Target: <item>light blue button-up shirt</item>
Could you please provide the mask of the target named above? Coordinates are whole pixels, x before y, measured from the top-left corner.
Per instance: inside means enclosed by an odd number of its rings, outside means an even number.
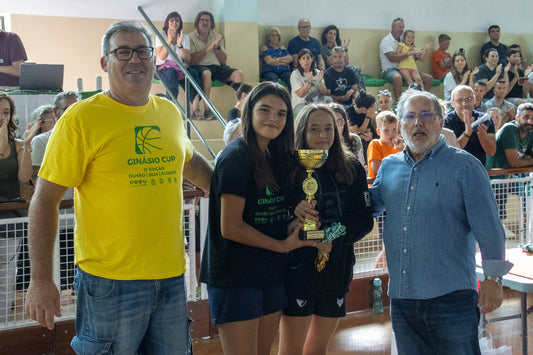
[[[383,160],[376,179],[370,189],[375,217],[386,209],[387,213],[385,221],[383,239],[385,244],[389,273],[389,296],[393,298],[428,299],[444,295],[457,290],[478,289],[475,268],[476,241],[480,244],[485,275],[505,275],[513,265],[505,261],[505,234],[500,220],[494,195],[485,169],[478,159],[464,151],[447,145],[442,135],[439,142],[416,163],[406,149]]]

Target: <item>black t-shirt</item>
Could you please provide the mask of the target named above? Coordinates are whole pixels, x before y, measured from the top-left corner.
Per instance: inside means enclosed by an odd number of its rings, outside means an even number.
[[[496,67],[492,70],[490,70],[486,64],[482,64],[484,65],[479,66],[479,72],[476,74],[475,79],[476,81],[485,79],[489,81],[493,78],[496,73]],[[486,99],[490,99],[494,96],[493,89],[492,87],[485,95],[483,98]],[[504,72],[503,67],[500,74],[500,75],[498,79],[499,80],[503,78]]]
[[[348,68],[344,67],[343,71],[339,72],[332,67],[331,67],[325,71],[324,78],[325,85],[327,89],[331,90],[331,95],[338,96],[342,96],[346,94],[357,82],[356,76],[354,72]],[[338,102],[342,105],[348,105],[352,103],[351,97],[350,99],[346,101]]]
[[[518,73],[518,77],[519,77],[517,81],[511,90],[507,95],[506,98],[522,98],[523,96],[523,87],[524,81],[521,82],[521,78],[524,78],[524,70],[517,68]],[[509,71],[508,74],[509,82],[510,82],[514,79],[515,75],[513,72]]]
[[[486,153],[482,147],[476,132],[473,132],[469,139],[468,143],[466,145],[463,149],[471,154],[480,160],[484,166],[486,162]],[[444,121],[444,127],[453,130],[457,138],[465,131],[465,123],[460,119],[455,110],[446,115]],[[491,119],[485,124],[488,128],[487,133],[495,134],[495,127]],[[484,115],[484,112],[474,111],[472,115],[476,120],[480,117]]]
[[[245,198],[245,205],[243,213],[243,221],[263,233],[275,239],[282,240],[287,238],[287,227],[288,205],[284,194],[279,190],[273,187],[259,189],[255,183],[252,161],[247,147],[241,139],[236,139],[225,148],[218,156],[211,182],[209,202],[209,217],[207,242],[204,249],[200,274],[200,281],[212,286],[221,288],[244,287],[268,287],[284,281],[286,273],[287,261],[287,254],[249,246],[222,237],[221,230],[221,194],[229,194]]]
[[[235,107],[234,107],[228,112],[227,121],[228,122],[229,122],[233,120],[241,117],[241,113],[239,109]]]
[[[353,276],[353,267],[355,260],[353,249],[354,243],[362,238],[372,230],[373,222],[365,170],[359,162],[354,162],[354,178],[351,185],[337,182],[332,174],[324,167],[319,168],[314,171],[313,176],[318,182],[318,190],[315,195],[317,202],[317,208],[322,228],[340,236],[332,241],[332,249],[324,269],[320,272],[316,271],[315,260],[317,253],[317,249],[312,247],[306,247],[294,250],[289,253],[289,272],[286,286],[288,294],[292,297],[301,297],[333,295],[340,297],[349,291],[349,286]],[[298,188],[291,198],[291,207],[295,206],[306,197],[300,184],[296,183]]]

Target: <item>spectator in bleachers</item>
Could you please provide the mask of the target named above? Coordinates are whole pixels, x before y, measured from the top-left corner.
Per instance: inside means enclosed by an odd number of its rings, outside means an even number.
[[[483,80],[476,80],[474,84],[474,92],[475,98],[476,100],[474,109],[479,111],[483,102],[488,100],[484,97],[487,91],[487,82]]]
[[[527,64],[523,57],[522,53],[521,46],[517,44],[513,44],[508,47],[508,54],[510,49],[516,49],[519,51],[520,55],[520,63],[518,66],[518,68],[524,70],[527,68]]]
[[[280,325],[279,355],[306,354],[327,354],[329,344],[334,335],[340,319],[346,316],[346,296],[353,278],[353,267],[355,263],[354,244],[372,230],[373,224],[365,170],[343,144],[336,126],[335,117],[330,108],[324,105],[308,105],[297,117],[295,125],[295,149],[319,149],[328,151],[326,162],[314,171],[313,175],[320,187],[320,192],[316,194],[316,201],[308,202],[302,184],[307,174],[305,167],[299,166],[294,170],[290,184],[293,188],[291,199],[295,216],[302,220],[307,216],[300,211],[310,209],[317,213],[321,226],[324,230],[324,240],[331,242],[329,256],[324,265],[320,263],[321,253],[310,247],[295,249],[289,253],[289,262],[286,286],[288,298],[288,305],[284,310]]]
[[[241,113],[245,103],[247,96],[253,88],[251,85],[242,83],[235,93],[236,99],[236,103],[234,107],[228,112],[227,121],[228,123],[236,119],[241,117]]]
[[[484,64],[479,67],[479,72],[475,76],[476,81],[481,80],[485,81],[487,83],[486,87],[487,91],[484,97],[487,99],[491,99],[494,95],[493,92],[493,88],[495,84],[498,80],[503,79],[508,81],[508,76],[503,75],[507,73],[503,69],[502,64],[498,64],[499,55],[497,50],[493,48],[489,48],[485,54],[486,60],[485,64]]]
[[[393,111],[383,111],[376,116],[377,132],[380,138],[372,140],[369,145],[367,154],[367,158],[369,165],[368,176],[372,178],[376,177],[382,161],[386,156],[400,152],[404,147],[405,145],[399,133],[399,122]]]
[[[325,70],[325,62],[323,57],[321,53],[321,47],[320,42],[316,39],[310,36],[311,26],[309,19],[304,18],[299,20],[298,27],[299,35],[295,37],[290,40],[288,46],[288,50],[293,58],[293,67],[297,68],[298,64],[299,54],[301,50],[305,48],[310,50],[316,62],[316,64],[319,70]]]
[[[449,72],[452,65],[451,57],[450,53],[446,52],[450,46],[451,37],[446,34],[441,34],[438,38],[439,48],[433,52],[432,57],[432,65],[435,79],[439,79],[443,78],[445,74]]]
[[[386,89],[378,91],[377,97],[378,105],[378,112],[387,111],[394,111],[392,108],[392,95],[389,90]]]
[[[329,68],[332,64],[330,56],[332,55],[332,51],[334,47],[341,46],[345,52],[344,62],[347,66],[349,62],[348,47],[350,43],[350,39],[342,41],[340,38],[340,33],[338,28],[334,25],[330,25],[325,27],[322,33],[321,38],[321,53],[324,60],[326,68]]]
[[[27,130],[24,132],[22,140],[16,138],[16,133],[17,127],[14,119],[15,111],[15,104],[12,98],[4,93],[0,93],[0,192],[0,199],[7,200],[15,199],[20,197],[20,190],[19,186],[21,182],[29,182],[32,173],[31,160],[31,141],[40,129],[42,123],[39,117],[35,124],[29,124]]]
[[[488,29],[489,41],[484,44],[481,48],[480,52],[481,62],[484,63],[487,59],[487,54],[488,54],[487,50],[491,49],[495,49],[499,55],[497,64],[502,64],[502,67],[505,67],[507,64],[506,54],[507,56],[508,47],[504,44],[499,42],[500,36],[500,27],[497,25],[491,25]]]
[[[468,85],[473,88],[474,84],[474,79],[475,75],[479,69],[477,67],[472,71],[469,69],[464,51],[455,53],[450,61],[451,65],[451,70],[445,75],[443,80],[444,88],[444,101],[450,101],[451,97],[451,93],[454,88],[458,85]]]
[[[500,80],[495,84],[494,89],[494,97],[482,104],[481,112],[487,112],[488,109],[495,107],[499,108],[503,113],[509,112],[510,116],[513,117],[515,116],[515,110],[516,108],[514,104],[504,98],[507,92],[508,83],[504,80]]]
[[[529,89],[529,83],[527,78],[533,70],[533,65],[531,65],[524,70],[520,68],[522,59],[520,50],[516,48],[510,48],[507,54],[508,66],[509,64],[508,75],[509,85],[506,99],[510,101],[515,105],[521,101],[526,99]]]
[[[363,147],[363,155],[366,160],[368,146],[371,140],[379,138],[379,136],[375,128],[376,107],[377,107],[375,98],[373,96],[363,91],[359,95],[355,100],[355,106],[356,114],[354,120],[349,120],[349,131],[359,135],[361,139]]]
[[[31,158],[33,168],[32,179],[33,183],[36,184],[37,175],[43,160],[45,150],[53,130],[53,128],[48,131],[41,134],[37,135],[32,139],[31,144],[32,149]],[[79,101],[79,93],[72,91],[63,91],[56,95],[54,102],[53,112],[54,116],[54,122],[58,121],[69,106]],[[69,198],[74,198],[71,191],[68,195]]]
[[[344,142],[348,148],[355,156],[361,164],[362,166],[367,167],[364,155],[363,154],[363,147],[361,139],[358,135],[350,132],[348,126],[348,117],[345,110],[343,106],[337,103],[331,103],[330,106],[334,112],[336,117],[337,126],[340,134]]]
[[[267,33],[265,43],[260,49],[260,57],[263,62],[261,73],[261,78],[268,81],[277,82],[280,78],[290,91],[290,87],[291,65],[293,61],[293,58],[287,49],[281,43],[281,35],[280,30],[276,27],[272,27]]]
[[[344,65],[355,73],[356,81],[357,86],[359,90],[366,90],[365,83],[365,79],[359,66],[348,66],[349,62],[348,47],[350,43],[350,39],[341,41],[340,36],[339,29],[334,25],[328,25],[324,30],[321,37],[321,44],[322,42],[321,50],[322,56],[325,62],[326,68],[327,70],[332,64],[332,60],[333,60],[331,56],[334,48],[338,46],[342,47],[344,51]]]
[[[507,122],[508,121],[504,121],[502,116],[502,112],[499,108],[495,107],[493,107],[489,109],[488,108],[487,113],[491,115],[491,118],[494,124],[496,133],[497,133],[499,129],[503,126],[503,124]]]
[[[353,99],[357,97],[360,89],[357,84],[357,78],[354,72],[346,66],[344,60],[345,52],[342,46],[337,46],[333,48],[330,58],[331,66],[325,71],[324,78],[325,85],[334,102],[342,104],[350,120],[354,120],[355,111],[354,106]]]
[[[5,202],[20,199],[20,183],[25,183],[29,181],[31,176],[31,140],[40,128],[41,119],[37,119],[35,124],[29,124],[27,129],[24,133],[22,140],[16,138],[17,127],[14,119],[15,111],[15,104],[12,98],[4,93],[0,93],[0,201]],[[0,324],[5,323],[9,315],[14,294],[17,265],[17,256],[24,233],[21,223],[19,228],[14,225],[0,224]],[[24,210],[9,210],[0,212],[0,219],[19,217],[27,215]]]
[[[444,117],[444,127],[453,130],[456,136],[461,149],[463,149],[475,156],[485,166],[486,156],[493,156],[496,151],[495,130],[494,125],[490,119],[485,123],[481,124],[475,129],[471,128],[473,123],[484,114],[474,110],[475,100],[474,92],[469,86],[463,85],[459,85],[453,89],[451,97],[451,103],[454,109]]]
[[[392,81],[393,85],[393,93],[396,101],[401,94],[403,78],[397,68],[400,61],[408,57],[407,51],[406,53],[397,54],[397,46],[403,33],[405,26],[403,18],[397,18],[392,21],[391,32],[381,40],[379,50],[382,72],[382,77],[386,80]],[[426,73],[422,73],[421,77],[425,88],[430,89],[432,85],[432,76]]]
[[[423,89],[424,87],[423,82],[417,67],[415,60],[423,61],[425,57],[425,54],[429,48],[429,43],[421,50],[417,50],[414,44],[415,36],[415,32],[411,30],[406,30],[402,37],[402,41],[397,44],[396,54],[399,55],[405,53],[409,55],[398,63],[398,69],[403,78],[404,81],[409,85],[414,82],[418,83]]]
[[[327,96],[328,90],[325,85],[324,80],[324,71],[320,70],[316,68],[316,62],[310,50],[304,47],[299,53],[297,59],[297,68],[292,72],[291,77],[292,107],[296,115],[307,103],[328,103],[332,102],[331,97]]]
[[[179,12],[172,12],[167,15],[164,23],[161,34],[165,41],[181,63],[186,69],[191,63],[190,39],[188,35],[183,33],[183,22]],[[173,95],[177,99],[180,85],[184,87],[185,83],[185,75],[174,59],[160,40],[156,35],[155,40],[156,62],[157,72],[168,89],[166,94],[168,99],[171,100]],[[192,114],[191,118],[200,120],[201,116],[199,109],[199,95],[192,85],[188,84],[189,95],[189,99],[192,104]],[[193,68],[187,68],[190,74],[199,85],[200,83],[200,77],[198,71]]]
[[[197,70],[201,78],[202,88],[207,98],[210,99],[211,87],[211,80],[218,80],[230,86],[236,90],[243,81],[243,74],[240,70],[231,68],[226,65],[227,57],[225,50],[223,36],[215,31],[215,23],[213,15],[207,11],[200,11],[197,15],[194,22],[195,30],[189,34],[191,45],[191,68]],[[203,116],[207,119],[216,119],[213,113],[204,102],[205,111]]]
[[[496,139],[496,152],[492,157],[488,157],[486,165],[488,169],[500,168],[507,169],[533,166],[533,103],[524,103],[518,106],[516,120],[512,120],[504,124],[498,132]]]

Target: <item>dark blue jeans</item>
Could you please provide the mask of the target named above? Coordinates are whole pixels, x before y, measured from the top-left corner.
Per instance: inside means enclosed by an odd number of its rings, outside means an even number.
[[[185,87],[185,79],[181,80],[178,79],[178,73],[172,68],[162,69],[157,71],[162,80],[165,84],[167,88],[166,96],[171,99],[170,93],[172,93],[177,99],[179,90],[179,86]],[[200,78],[198,73],[195,69],[189,68],[189,72],[194,79],[197,84],[201,86]],[[195,97],[198,93],[197,92],[192,85],[188,84],[190,94],[189,101],[192,102]]]
[[[391,299],[391,320],[396,339],[398,354],[403,355],[429,354],[464,355],[480,354],[478,335],[479,312],[477,307],[478,295],[475,290],[461,290],[440,297],[424,300],[402,299]]]
[[[261,77],[265,80],[269,81],[276,82],[280,79],[284,82],[287,87],[289,92],[291,91],[290,80],[291,75],[292,71],[285,71],[280,73],[272,72],[266,72],[261,75]]]

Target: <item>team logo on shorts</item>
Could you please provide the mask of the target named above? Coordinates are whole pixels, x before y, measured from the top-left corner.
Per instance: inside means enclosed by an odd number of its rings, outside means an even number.
[[[337,304],[339,308],[343,305],[344,301],[344,298],[337,298]]]
[[[296,298],[296,302],[300,308],[302,308],[307,304],[307,300],[297,299]]]
[[[135,150],[137,154],[152,154],[154,150],[162,150],[156,143],[162,138],[160,132],[160,128],[157,126],[136,126],[135,129]]]

